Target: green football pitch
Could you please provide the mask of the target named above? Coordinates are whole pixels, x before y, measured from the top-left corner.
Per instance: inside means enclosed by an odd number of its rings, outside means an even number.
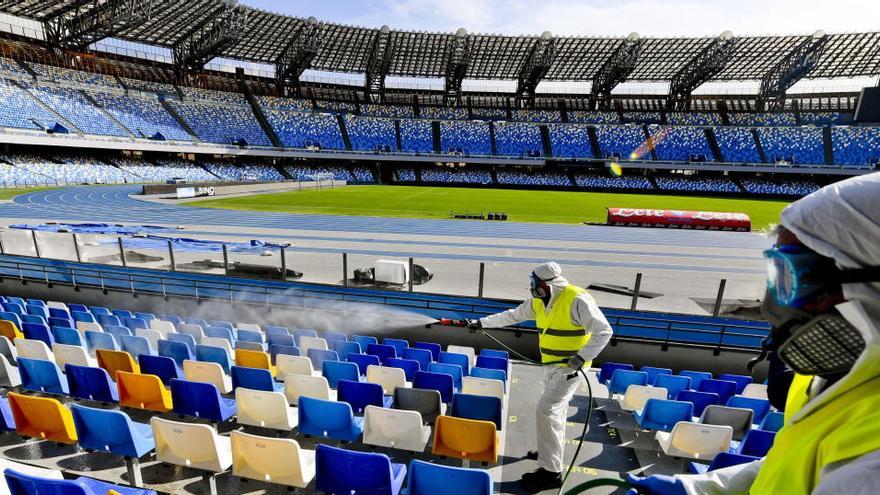
[[[695,210],[748,213],[752,219],[754,229],[762,229],[778,220],[780,212],[789,202],[781,201],[682,196],[553,191],[542,191],[404,186],[347,186],[339,188],[298,191],[209,200],[189,203],[190,206],[295,213],[353,215],[391,217],[449,219],[452,212],[507,212],[510,221],[554,223],[605,222],[607,207]]]

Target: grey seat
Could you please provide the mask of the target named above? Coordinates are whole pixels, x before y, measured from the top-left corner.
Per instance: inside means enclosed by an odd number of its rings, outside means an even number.
[[[433,424],[437,416],[445,414],[446,404],[443,403],[439,390],[398,387],[394,389],[394,408],[396,409],[416,411],[420,413],[425,424]]]
[[[5,356],[8,362],[13,366],[17,366],[17,352],[14,346],[6,336],[0,336],[0,355]]]
[[[236,341],[235,346],[236,349],[240,349],[266,352],[262,344],[255,342],[244,341],[238,340],[240,341]]]
[[[751,429],[754,413],[753,409],[731,407],[716,405],[710,405],[705,408],[700,419],[701,424],[729,426],[733,429],[733,440],[738,441],[742,440],[747,432]]]

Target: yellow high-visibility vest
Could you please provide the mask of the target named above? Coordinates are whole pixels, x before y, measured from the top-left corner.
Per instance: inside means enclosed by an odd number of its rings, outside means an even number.
[[[776,435],[774,443],[749,491],[753,495],[768,495],[775,494],[808,495],[818,486],[822,469],[826,466],[843,460],[854,459],[880,449],[880,375],[839,395],[797,422],[790,423],[788,419],[808,401],[800,399],[804,392],[803,384],[813,377],[796,377],[789,396],[792,411],[786,408],[786,424]],[[797,400],[790,395],[798,394]]]
[[[586,328],[574,324],[571,319],[571,310],[577,295],[586,294],[590,297],[585,289],[572,285],[568,285],[561,290],[549,314],[542,300],[534,297],[532,304],[535,316],[536,325],[541,332],[539,336],[539,344],[542,362],[546,364],[562,361],[559,365],[564,367],[564,362],[576,354],[590,340],[591,334]],[[590,363],[584,365],[589,368]]]

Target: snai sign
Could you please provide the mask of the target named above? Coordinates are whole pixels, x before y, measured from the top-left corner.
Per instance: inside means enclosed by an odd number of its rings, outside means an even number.
[[[717,230],[747,232],[751,230],[751,221],[749,215],[742,213],[652,209],[616,208],[608,208],[607,225],[622,226],[653,227],[702,230]]]
[[[211,196],[215,196],[215,189],[211,185],[206,187],[185,187],[177,188],[176,192],[178,199],[191,198],[198,197]]]

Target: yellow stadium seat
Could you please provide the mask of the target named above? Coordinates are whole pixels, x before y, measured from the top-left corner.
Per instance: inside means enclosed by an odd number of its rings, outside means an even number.
[[[172,411],[172,400],[170,392],[166,389],[160,378],[156,375],[132,373],[119,370],[116,375],[116,380],[118,388],[120,406],[163,412]]]
[[[433,448],[434,455],[458,458],[469,461],[496,463],[498,454],[497,428],[493,422],[466,419],[449,416],[438,416],[435,423],[435,434]]]
[[[235,349],[235,361],[237,366],[266,369],[270,371],[273,377],[276,375],[276,368],[271,363],[271,359],[268,353],[264,352],[244,349]]]
[[[109,376],[115,379],[117,370],[131,373],[140,373],[140,368],[136,361],[132,358],[130,354],[124,351],[118,351],[103,349],[97,349],[96,352],[98,366],[106,370]]]
[[[19,330],[17,326],[14,322],[6,320],[0,320],[0,335],[5,336],[12,342],[17,338],[24,338],[23,333]]]
[[[60,443],[74,444],[78,441],[72,414],[70,410],[66,408],[57,399],[23,395],[13,392],[7,395],[19,435],[38,438]]]

